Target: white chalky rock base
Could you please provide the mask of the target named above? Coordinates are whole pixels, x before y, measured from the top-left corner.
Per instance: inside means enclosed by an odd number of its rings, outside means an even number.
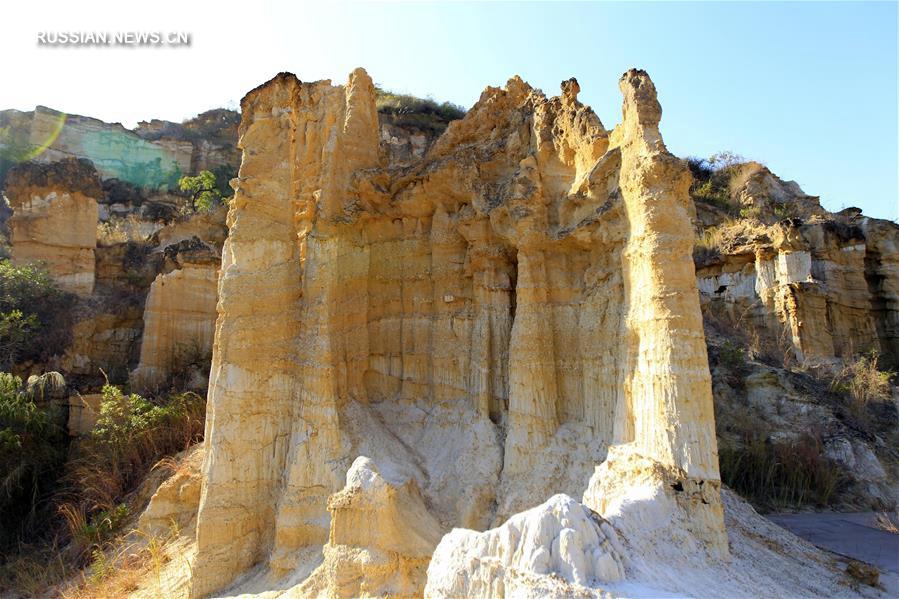
[[[541,505],[514,516],[501,526],[481,533],[464,529],[456,529],[444,536],[431,559],[425,596],[432,598],[466,597],[473,598],[514,597],[565,597],[577,593],[595,596],[596,592],[590,588],[602,582],[621,581],[624,572],[618,549],[620,544],[615,532],[594,513],[567,495],[557,494]]]

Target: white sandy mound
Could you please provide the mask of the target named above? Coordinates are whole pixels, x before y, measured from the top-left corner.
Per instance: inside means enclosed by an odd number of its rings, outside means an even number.
[[[591,511],[567,495],[558,494],[541,505],[514,516],[501,526],[481,533],[463,529],[456,529],[444,536],[431,559],[425,596],[434,598],[453,597],[487,598],[500,597],[565,597],[573,593],[593,596],[588,587],[596,587],[599,581],[617,581],[623,578],[623,568],[616,549],[619,545],[614,531]]]
[[[583,497],[585,505],[597,510],[616,531],[623,544],[627,586],[606,585],[604,590],[627,596],[659,596],[660,592],[693,597],[821,597],[878,595],[880,591],[867,587],[855,590],[849,586],[850,581],[830,556],[761,517],[746,502],[727,490],[709,492],[717,483],[708,480],[701,485],[641,455],[632,446],[623,445],[611,448],[607,460],[598,467]],[[719,519],[723,507],[723,530]],[[725,540],[718,531],[726,532]]]
[[[681,477],[681,473],[637,454],[631,447],[621,446],[610,449],[609,457],[597,470],[584,496],[584,505],[562,494],[539,506],[514,516],[501,526],[482,533],[457,528],[442,538],[429,565],[425,596],[432,599],[516,597],[697,597],[722,598],[753,597],[884,597],[890,592],[853,584],[831,555],[817,549],[758,515],[749,505],[727,489],[718,494],[716,481],[699,481]]]

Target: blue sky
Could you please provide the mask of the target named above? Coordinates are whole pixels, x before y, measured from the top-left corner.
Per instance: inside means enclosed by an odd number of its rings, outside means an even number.
[[[631,66],[647,69],[657,86],[664,113],[661,132],[675,154],[706,156],[725,148],[765,163],[781,177],[798,181],[809,194],[820,195],[827,209],[858,205],[872,216],[899,218],[897,189],[897,3],[832,2],[564,3],[272,2],[194,3],[158,0],[125,14],[118,2],[46,2],[14,7],[0,46],[7,60],[0,106],[30,109],[37,104],[132,125],[150,117],[180,120],[214,106],[234,106],[243,93],[281,70],[294,71],[303,81],[328,78],[342,84],[352,67],[363,66],[382,87],[471,106],[486,85],[501,85],[515,73],[549,94],[557,94],[559,82],[575,75],[581,84],[581,100],[593,106],[608,129],[620,119],[619,75]],[[193,46],[179,49],[36,48],[37,31],[155,30],[192,32]]]

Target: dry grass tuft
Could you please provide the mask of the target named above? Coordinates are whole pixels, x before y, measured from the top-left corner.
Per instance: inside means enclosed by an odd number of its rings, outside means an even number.
[[[828,506],[843,480],[840,468],[823,456],[821,439],[811,434],[805,434],[795,441],[772,441],[764,434],[758,431],[746,431],[742,444],[732,447],[722,445],[719,449],[719,461],[722,481],[754,504],[769,509],[800,506],[806,504]]]
[[[892,534],[899,534],[899,510],[897,510],[894,516],[884,512],[877,515],[875,519],[875,526],[879,529]]]
[[[124,597],[150,582],[155,588],[154,594],[160,597],[165,596],[162,582],[162,572],[164,567],[172,558],[167,549],[170,544],[177,539],[181,532],[174,525],[166,536],[151,535],[135,530],[102,547],[93,550],[88,567],[82,572],[79,579],[60,592],[63,599],[92,599],[98,597]]]
[[[861,422],[868,422],[868,406],[875,402],[885,402],[891,400],[891,389],[890,382],[893,372],[878,370],[878,355],[875,351],[867,355],[861,356],[850,362],[835,376],[831,386],[832,391],[845,394],[848,399],[848,406],[853,416]]]
[[[55,541],[45,545],[20,545],[13,554],[8,555],[0,567],[0,597],[36,597],[46,594],[47,590],[74,573],[77,569],[72,566],[64,556],[64,551]]]
[[[101,246],[109,246],[131,242],[142,243],[146,241],[146,232],[143,228],[140,220],[133,214],[126,217],[113,217],[105,222],[99,222],[97,226],[97,243]]]

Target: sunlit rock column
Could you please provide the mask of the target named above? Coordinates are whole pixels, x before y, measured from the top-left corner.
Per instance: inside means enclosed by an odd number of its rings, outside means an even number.
[[[180,257],[183,262],[180,268],[168,273],[160,273],[151,285],[144,312],[144,329],[141,341],[140,361],[130,378],[132,386],[139,389],[152,389],[165,383],[178,369],[207,360],[212,348],[216,317],[219,258],[217,253],[207,250]]]
[[[621,188],[630,230],[623,260],[627,314],[625,323],[629,373],[625,379],[624,397],[629,409],[620,412],[617,441],[633,441],[636,451],[685,477],[681,484],[690,493],[694,483],[703,489],[695,506],[706,539],[726,550],[723,516],[718,495],[719,477],[711,385],[692,255],[692,232],[688,210],[690,177],[686,165],[667,151],[659,133],[661,110],[653,83],[644,71],[630,70],[619,81],[624,98],[623,121],[612,134],[612,145],[620,145],[622,155]]]
[[[16,166],[7,174],[6,191],[13,213],[9,220],[13,262],[17,264],[39,264],[45,267],[62,289],[85,296],[92,294],[95,277],[95,255],[98,215],[97,199],[103,194],[98,173],[88,160],[67,159],[58,162],[43,164],[28,162]]]
[[[219,284],[219,302],[209,388],[205,442],[207,449],[203,470],[204,477],[197,524],[197,554],[192,566],[192,596],[200,597],[224,586],[237,574],[259,561],[273,541],[275,508],[283,476],[290,437],[292,405],[297,394],[297,339],[300,331],[301,255],[293,220],[295,167],[292,142],[297,116],[293,106],[301,85],[293,75],[281,74],[262,87],[250,92],[242,101],[242,120],[239,145],[244,150],[239,179],[228,221],[230,232],[224,246]]]
[[[351,175],[358,169],[378,165],[378,132],[373,81],[362,68],[352,72],[345,87],[331,86],[329,81],[304,85],[293,109],[298,113],[294,139],[297,170],[295,178],[298,241],[303,249],[301,329],[297,347],[298,359],[295,368],[301,378],[292,406],[292,426],[287,466],[277,509],[277,523],[270,567],[279,575],[295,567],[299,548],[326,542],[328,533],[327,495],[342,488],[346,468],[337,408],[351,397],[365,402],[362,374],[366,371],[368,347],[366,333],[367,296],[363,290],[368,268],[368,253],[353,245],[354,236],[341,225]]]

